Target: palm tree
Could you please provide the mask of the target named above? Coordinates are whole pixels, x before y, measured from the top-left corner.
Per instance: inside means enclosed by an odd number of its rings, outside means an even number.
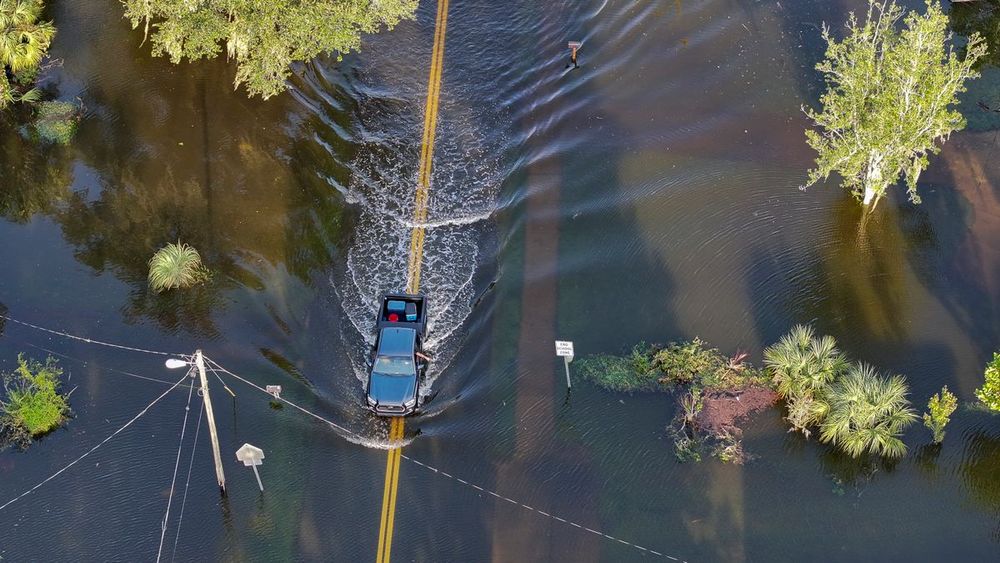
[[[29,90],[26,94],[18,95],[9,80],[9,76],[24,71],[37,70],[48,49],[56,30],[51,22],[37,22],[43,7],[40,0],[0,0],[0,66],[3,72],[0,78],[0,110],[15,101],[37,99],[37,90]]]
[[[821,425],[821,441],[833,444],[852,457],[858,457],[866,453],[891,457],[900,457],[906,453],[906,447],[899,437],[908,425],[917,418],[907,398],[908,388],[902,376],[882,377],[869,365],[853,365],[849,371],[826,389],[825,394],[830,410]]]
[[[837,346],[834,338],[827,336],[817,339],[811,326],[797,324],[790,332],[764,351],[764,365],[771,373],[775,389],[782,398],[792,398],[813,395],[833,380],[846,369],[847,363]]]
[[[13,73],[37,67],[46,53],[56,30],[51,22],[38,22],[43,6],[40,0],[0,0],[0,62]]]
[[[174,288],[186,288],[204,281],[208,276],[207,270],[203,267],[200,255],[195,248],[184,243],[179,242],[175,244],[171,243],[157,251],[149,262],[148,284],[156,292]]]
[[[828,406],[820,391],[847,369],[847,362],[837,347],[835,339],[829,336],[816,338],[811,326],[797,325],[790,332],[764,351],[764,363],[772,378],[772,382],[779,395],[787,401],[788,414],[786,420],[793,426],[789,431],[801,430],[807,437],[811,434],[807,427],[820,423],[826,415]]]

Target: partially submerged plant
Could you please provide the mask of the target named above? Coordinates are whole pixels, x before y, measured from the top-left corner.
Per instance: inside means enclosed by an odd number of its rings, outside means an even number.
[[[171,243],[157,251],[149,262],[149,268],[148,281],[150,288],[157,292],[175,288],[187,288],[206,280],[209,275],[208,271],[202,264],[200,255],[195,248],[184,243],[179,242],[175,244]]]
[[[24,441],[41,436],[57,428],[67,419],[70,412],[66,395],[59,394],[60,378],[62,371],[54,358],[49,357],[44,364],[37,361],[25,359],[23,355],[18,355],[18,368],[12,373],[5,376],[4,386],[7,400],[0,403],[0,416],[4,419],[1,425],[14,438]]]
[[[954,51],[947,17],[936,0],[927,0],[925,13],[906,11],[893,0],[869,0],[867,16],[861,23],[852,11],[848,18],[846,37],[838,41],[824,24],[822,34],[827,46],[825,59],[815,67],[826,76],[827,89],[821,98],[822,110],[804,109],[818,129],[806,131],[808,144],[817,152],[816,167],[810,171],[804,187],[814,184],[837,172],[842,178],[842,185],[862,200],[865,206],[874,207],[890,186],[903,177],[911,202],[919,203],[918,178],[929,162],[928,156],[940,152],[940,145],[954,131],[964,129],[966,121],[956,107],[966,82],[979,76],[972,66],[987,50],[978,32],[969,36],[963,58]],[[902,30],[896,26],[902,20]]]
[[[825,392],[830,410],[821,425],[821,441],[831,443],[853,457],[869,454],[898,458],[905,454],[906,446],[899,437],[905,429],[916,417],[907,398],[908,388],[903,378],[897,375],[887,378],[880,375],[872,367],[865,365],[855,365],[843,376],[829,386]]]
[[[984,385],[976,390],[976,395],[983,404],[990,409],[996,411],[1000,411],[1000,353],[994,353],[992,361],[987,364],[984,375],[985,379]]]
[[[787,420],[792,426],[791,431],[801,431],[807,438],[811,433],[808,427],[820,423],[826,415],[828,408],[821,391],[846,370],[847,362],[837,347],[835,340],[828,335],[817,339],[811,326],[796,325],[790,332],[764,351],[764,364],[772,378],[772,384],[780,397],[786,399],[788,410]]]
[[[846,369],[847,363],[837,347],[836,340],[829,336],[816,339],[812,327],[807,325],[796,325],[790,332],[764,351],[764,364],[771,374],[775,389],[782,398],[801,396],[811,396],[832,381]]]
[[[60,144],[68,144],[76,132],[80,112],[78,106],[70,102],[52,101],[47,101],[39,104],[34,127],[39,137],[45,141]]]
[[[950,415],[957,409],[957,399],[955,395],[948,391],[947,386],[944,386],[941,391],[930,398],[928,405],[929,412],[923,414],[924,425],[932,431],[933,435],[933,442],[937,444],[942,442],[945,434],[944,429],[950,420]]]

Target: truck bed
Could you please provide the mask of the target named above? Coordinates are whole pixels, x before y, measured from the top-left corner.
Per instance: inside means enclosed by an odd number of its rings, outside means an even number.
[[[397,294],[387,294],[383,295],[379,310],[376,327],[379,329],[391,327],[401,327],[414,328],[423,338],[427,322],[426,311],[426,301],[423,295],[406,294],[401,293]]]

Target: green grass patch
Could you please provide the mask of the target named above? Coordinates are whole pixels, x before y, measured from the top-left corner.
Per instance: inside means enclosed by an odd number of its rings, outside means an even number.
[[[35,129],[39,138],[47,142],[59,144],[68,144],[75,134],[80,116],[79,108],[74,103],[57,101],[47,101],[38,103],[38,110],[35,120]]]
[[[576,363],[576,371],[581,377],[609,390],[618,392],[651,391],[663,387],[659,382],[660,373],[652,367],[652,358],[645,345],[637,345],[629,356],[619,356],[603,354],[593,355],[582,358]]]
[[[7,400],[0,402],[0,425],[5,431],[8,442],[28,442],[56,429],[66,421],[70,414],[68,396],[60,393],[62,371],[54,358],[48,357],[44,363],[29,359],[19,354],[17,370],[4,376],[4,388]]]

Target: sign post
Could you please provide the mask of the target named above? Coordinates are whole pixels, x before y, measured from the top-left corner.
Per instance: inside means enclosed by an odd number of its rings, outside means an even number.
[[[564,363],[568,390],[571,390],[571,382],[569,370],[569,363],[573,361],[574,357],[574,346],[572,341],[555,341],[556,355],[564,359]]]
[[[260,491],[264,490],[258,473],[257,466],[261,465],[264,458],[264,451],[248,443],[245,443],[236,453],[237,460],[242,462],[246,466],[252,467],[257,480]]]

